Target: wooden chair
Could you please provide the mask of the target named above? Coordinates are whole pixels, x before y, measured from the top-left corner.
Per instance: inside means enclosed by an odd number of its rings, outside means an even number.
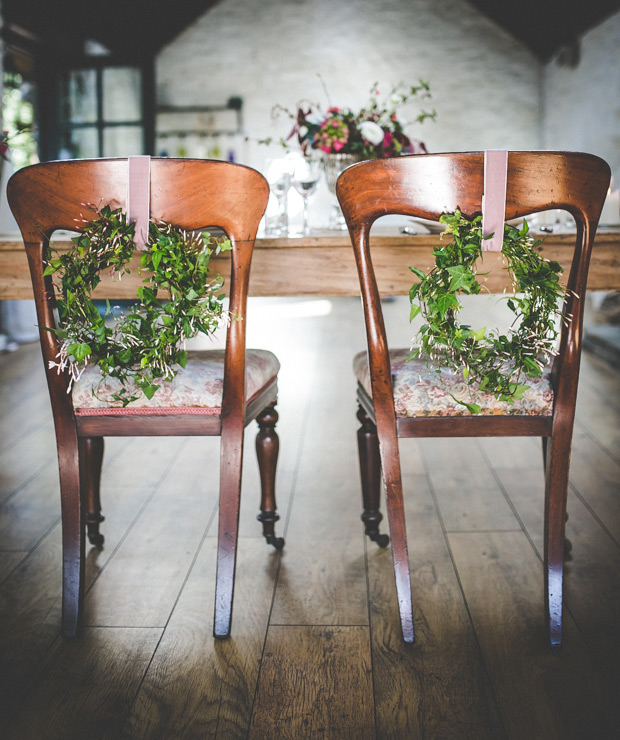
[[[544,558],[546,614],[550,643],[560,645],[562,625],[562,587],[565,517],[570,454],[579,371],[587,274],[596,228],[609,183],[610,169],[604,161],[588,154],[545,152],[508,152],[506,220],[550,209],[566,209],[576,220],[575,250],[570,273],[564,277],[569,289],[564,311],[573,319],[562,328],[560,344],[547,381],[554,395],[550,407],[532,415],[521,412],[499,415],[422,416],[406,417],[402,399],[395,405],[394,389],[407,369],[407,351],[388,349],[380,298],[374,273],[369,232],[375,219],[388,214],[400,214],[438,221],[440,214],[459,209],[469,219],[480,213],[483,184],[483,152],[411,156],[364,162],[346,169],[339,178],[336,191],[349,228],[358,268],[369,349],[355,360],[361,428],[358,435],[366,533],[383,545],[388,544],[385,535],[379,535],[379,491],[382,466],[403,638],[409,643],[414,640],[411,594],[398,441],[398,437],[541,436],[545,474],[545,537]]]
[[[40,328],[40,338],[56,432],[60,477],[63,544],[63,598],[62,633],[70,638],[78,633],[81,624],[84,584],[85,523],[92,543],[101,544],[99,488],[104,436],[142,436],[191,435],[221,436],[219,519],[214,635],[223,638],[230,634],[238,530],[244,427],[254,419],[258,421],[257,451],[262,490],[259,519],[268,542],[280,549],[285,542],[273,534],[276,519],[275,474],[279,442],[275,431],[278,361],[271,352],[245,349],[246,309],[251,260],[255,237],[268,200],[269,187],[261,173],[243,166],[217,161],[152,158],[150,176],[150,217],[189,230],[220,227],[232,241],[231,278],[227,289],[231,313],[240,319],[229,322],[225,350],[193,354],[187,366],[211,362],[221,388],[221,404],[213,408],[145,408],[138,415],[127,409],[102,409],[76,408],[68,388],[68,375],[49,368],[59,350],[55,334]],[[128,183],[128,162],[125,158],[52,162],[27,167],[14,174],[8,186],[8,199],[23,236],[31,275],[39,327],[54,327],[55,298],[50,277],[42,278],[47,240],[55,229],[76,230],[76,219],[95,216],[91,204],[125,208]],[[188,375],[182,369],[174,382]],[[252,371],[252,390],[246,381]]]

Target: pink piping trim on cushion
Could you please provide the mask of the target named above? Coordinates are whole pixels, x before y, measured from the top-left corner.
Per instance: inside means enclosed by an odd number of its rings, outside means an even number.
[[[109,415],[113,416],[130,415],[219,415],[221,412],[221,408],[197,407],[163,407],[159,408],[155,407],[124,408],[120,407],[76,408],[74,411],[77,416],[102,416]]]
[[[482,226],[483,237],[493,233],[491,238],[482,241],[482,251],[501,251],[503,243],[504,225],[506,205],[507,167],[508,152],[504,150],[487,150],[484,154],[484,191],[482,199],[482,209],[483,213]]]

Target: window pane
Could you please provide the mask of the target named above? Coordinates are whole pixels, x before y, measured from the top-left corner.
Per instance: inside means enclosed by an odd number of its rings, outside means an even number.
[[[90,158],[99,156],[97,130],[94,126],[72,130],[70,134],[70,141],[68,145],[62,147],[59,154],[60,158]]]
[[[93,68],[84,70],[76,70],[69,72],[62,82],[63,105],[62,115],[65,121],[73,123],[94,123],[97,119],[97,93],[96,72]]]
[[[143,154],[143,130],[141,126],[117,126],[104,128],[104,147],[103,156],[114,157],[118,156],[123,157]]]
[[[103,70],[103,121],[140,121],[142,116],[141,83],[140,69],[127,67],[112,67]]]

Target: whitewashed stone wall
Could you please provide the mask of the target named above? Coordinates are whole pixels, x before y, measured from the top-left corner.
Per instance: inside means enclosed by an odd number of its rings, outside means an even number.
[[[620,11],[598,26],[583,35],[579,47],[579,62],[574,68],[560,65],[558,58],[548,64],[544,71],[543,145],[548,148],[591,152],[604,158],[611,166],[616,188],[620,187]]]
[[[323,77],[333,104],[355,107],[363,105],[372,82],[378,81],[383,90],[400,81],[415,83],[419,77],[430,81],[438,121],[411,128],[408,133],[424,141],[430,151],[469,150],[496,147],[526,149],[541,147],[540,110],[540,67],[532,53],[463,0],[236,0],[223,0],[161,51],[157,60],[157,103],[168,105],[222,104],[232,95],[243,97],[246,134],[253,138],[287,135],[291,124],[285,117],[273,122],[269,113],[276,102],[293,109],[297,101],[304,97],[328,105],[317,73]],[[238,153],[238,160],[260,168],[269,150],[250,141]]]

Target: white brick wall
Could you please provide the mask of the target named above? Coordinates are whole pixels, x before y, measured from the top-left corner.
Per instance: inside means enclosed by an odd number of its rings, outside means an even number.
[[[291,127],[287,118],[271,121],[270,110],[276,102],[292,108],[301,97],[327,104],[317,72],[325,79],[333,104],[356,107],[364,104],[371,84],[377,80],[384,89],[400,81],[415,83],[420,76],[430,82],[438,120],[410,130],[411,134],[425,141],[430,151],[464,150],[500,147],[520,149],[540,148],[540,67],[532,53],[463,0],[229,0],[223,0],[161,51],[157,59],[158,103],[167,105],[222,104],[233,94],[243,97],[246,134],[254,138],[286,135]],[[260,168],[268,152],[266,147],[250,143],[238,154],[241,161]]]
[[[580,44],[580,61],[576,68],[561,66],[556,59],[544,69],[544,109],[542,114],[545,148],[586,151],[602,156],[611,166],[616,188],[620,185],[620,11],[606,21],[584,35]]]

